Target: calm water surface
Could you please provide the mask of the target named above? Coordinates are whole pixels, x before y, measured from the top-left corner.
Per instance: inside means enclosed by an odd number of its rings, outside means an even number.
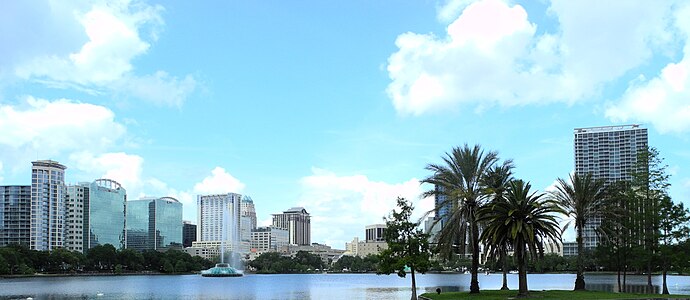
[[[370,299],[409,299],[410,278],[398,278],[396,275],[380,276],[373,274],[303,274],[281,275],[257,275],[251,274],[236,278],[207,278],[195,275],[164,276],[93,276],[5,279],[0,279],[0,299],[16,299],[32,297],[34,299],[310,299],[347,300]],[[468,290],[470,278],[469,274],[427,274],[417,276],[419,292],[431,292],[439,287],[445,291]],[[527,277],[530,290],[555,289],[572,290],[575,274],[532,274]],[[587,275],[586,279],[589,289],[614,291],[615,275]],[[690,294],[690,276],[668,276],[669,291],[673,294]],[[501,285],[501,274],[479,275],[481,289],[498,289]],[[646,283],[646,276],[628,276],[627,283],[640,290]],[[514,290],[517,286],[517,275],[511,274],[509,278],[509,286]],[[661,277],[655,276],[652,281],[656,285],[661,285]]]

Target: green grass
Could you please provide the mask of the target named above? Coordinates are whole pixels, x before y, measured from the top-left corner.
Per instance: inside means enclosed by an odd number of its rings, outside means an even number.
[[[690,299],[690,295],[671,295],[649,294],[617,293],[594,291],[578,291],[556,290],[548,291],[530,291],[530,298],[547,300],[548,299],[672,299]],[[451,292],[443,293],[439,295],[435,293],[428,293],[421,295],[434,300],[457,299],[476,299],[487,300],[510,299],[516,298],[517,290],[502,291],[496,290],[483,290],[478,294],[471,294],[468,292]]]

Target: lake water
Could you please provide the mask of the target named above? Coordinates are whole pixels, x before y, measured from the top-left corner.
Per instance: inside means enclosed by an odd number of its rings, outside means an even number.
[[[88,276],[0,279],[0,299],[15,299],[32,297],[34,299],[310,299],[347,300],[370,299],[409,299],[410,291],[410,278],[400,278],[394,275],[356,274],[307,274],[261,275],[251,274],[236,278],[210,278],[197,275],[111,276]],[[470,274],[426,274],[417,276],[418,293],[432,292],[439,287],[445,291],[469,290]],[[555,289],[572,290],[575,274],[532,274],[527,276],[530,290]],[[590,275],[585,276],[589,289],[613,291],[616,280],[616,275]],[[671,294],[690,294],[690,276],[668,276],[668,284]],[[501,274],[479,274],[481,289],[498,289],[501,285]],[[639,289],[646,284],[646,276],[628,276],[628,283]],[[511,289],[517,289],[517,274],[510,274],[508,278]],[[656,285],[661,285],[661,276],[655,276],[652,281]]]

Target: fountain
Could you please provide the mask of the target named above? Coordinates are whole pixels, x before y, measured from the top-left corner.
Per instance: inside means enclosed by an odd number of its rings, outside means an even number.
[[[222,239],[220,247],[221,253],[221,262],[215,265],[215,267],[200,272],[203,277],[238,277],[243,276],[243,272],[238,270],[229,264],[224,262],[225,258],[225,243],[227,238],[228,218],[228,212],[226,209],[223,214],[223,228]],[[239,230],[233,226],[232,239],[232,244],[235,249],[237,249],[239,245]],[[231,261],[235,266],[239,266],[240,262],[239,256],[231,252]],[[239,205],[238,201],[233,201],[233,211],[236,211],[234,206]]]

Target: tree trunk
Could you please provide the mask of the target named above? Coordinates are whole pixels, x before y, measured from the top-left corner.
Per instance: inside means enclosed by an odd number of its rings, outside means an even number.
[[[622,292],[621,287],[621,251],[619,246],[617,250],[616,249],[617,265],[616,264],[617,272],[617,279],[618,291],[619,293]]]
[[[624,266],[623,273],[623,292],[627,292],[626,282],[627,276],[627,261],[626,261]]]
[[[471,216],[470,224],[471,230],[472,256],[471,273],[470,294],[479,293],[478,273],[479,259],[479,254],[478,227],[475,221],[476,221],[475,215],[476,211],[474,210],[470,212]]]
[[[411,267],[411,273],[412,287],[412,291],[411,300],[417,300],[416,283],[414,268],[415,267]]]
[[[527,282],[525,254],[525,250],[523,245],[519,243],[516,247],[516,254],[518,262],[519,289],[517,297],[529,297],[529,292]]]
[[[507,261],[507,254],[506,252],[502,252],[501,254],[502,258],[502,279],[503,283],[501,289],[502,290],[509,290],[507,283],[507,277],[508,269],[507,271],[508,266]]]
[[[574,290],[585,290],[584,269],[584,264],[583,257],[584,259],[583,234],[583,230],[584,224],[580,225],[577,225],[577,235],[576,240],[578,249],[577,264],[577,272],[576,277],[575,286]]]
[[[669,293],[669,291],[667,285],[667,269],[665,265],[664,265],[662,273],[663,283],[662,294],[664,294],[668,295]]]
[[[653,293],[653,288],[652,281],[651,276],[652,278],[651,260],[647,262],[647,292],[649,293]]]

